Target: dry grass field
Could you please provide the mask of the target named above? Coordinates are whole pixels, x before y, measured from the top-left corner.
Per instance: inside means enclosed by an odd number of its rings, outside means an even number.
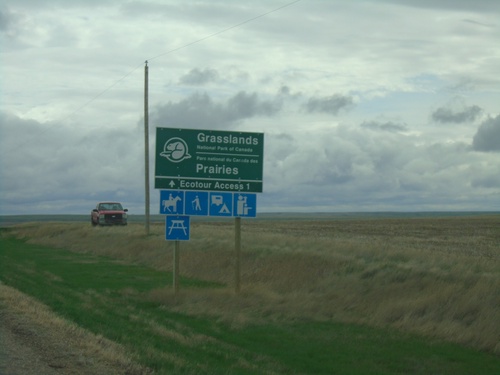
[[[304,320],[331,320],[360,323],[382,327],[388,326],[473,347],[500,355],[500,239],[500,215],[433,218],[316,220],[242,220],[241,293],[234,293],[234,225],[231,220],[218,222],[204,221],[191,223],[191,241],[181,242],[180,271],[181,276],[225,283],[228,287],[204,289],[180,288],[180,293],[174,297],[170,280],[165,280],[165,288],[151,291],[148,298],[166,305],[171,309],[195,315],[209,315],[237,326],[263,321]],[[112,257],[127,263],[143,264],[161,270],[172,271],[173,243],[164,241],[164,225],[153,224],[150,235],[146,237],[143,225],[132,224],[127,227],[93,227],[85,223],[29,223],[10,228],[12,232],[30,242]]]
[[[58,316],[46,306],[33,298],[5,285],[0,282],[0,338],[0,374],[71,374],[75,375],[84,374],[146,374],[148,370],[133,362],[123,347],[99,335],[93,334]],[[6,354],[8,360],[1,358],[1,354]]]

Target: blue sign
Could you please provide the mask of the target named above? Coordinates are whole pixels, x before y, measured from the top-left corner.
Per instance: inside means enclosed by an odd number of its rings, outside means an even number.
[[[209,196],[209,216],[220,216],[231,217],[233,212],[232,208],[233,206],[233,194],[225,192],[211,192]]]
[[[256,194],[246,193],[234,193],[234,199],[233,206],[234,208],[233,212],[233,216],[244,217],[256,217]]]
[[[257,195],[254,193],[234,192],[218,192],[196,191],[170,190],[160,190],[160,214],[169,215],[209,216],[228,217],[256,217],[257,211]]]
[[[160,214],[173,215],[184,214],[184,191],[172,190],[162,190],[160,193]]]
[[[165,236],[166,240],[184,241],[189,240],[190,236],[190,216],[185,216],[175,215],[177,216],[170,215],[166,215],[166,229]]]
[[[208,192],[186,191],[185,194],[185,207],[184,214],[188,215],[203,216],[208,216],[209,212],[208,197]]]

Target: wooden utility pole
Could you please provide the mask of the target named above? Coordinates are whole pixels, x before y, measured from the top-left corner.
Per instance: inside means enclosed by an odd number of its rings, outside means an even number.
[[[235,274],[235,293],[240,293],[240,283],[241,285],[240,276],[241,251],[241,217],[236,217],[235,220],[235,270],[234,268]]]
[[[145,71],[144,94],[144,130],[145,152],[145,225],[146,235],[150,235],[150,197],[149,174],[149,132],[148,99],[148,62],[146,59],[145,64]]]

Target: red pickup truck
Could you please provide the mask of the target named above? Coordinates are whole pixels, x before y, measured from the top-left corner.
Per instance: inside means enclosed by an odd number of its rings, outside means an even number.
[[[128,209],[123,209],[122,203],[114,202],[101,202],[97,204],[96,208],[92,210],[91,215],[91,222],[93,226],[102,225],[127,225],[127,215]]]

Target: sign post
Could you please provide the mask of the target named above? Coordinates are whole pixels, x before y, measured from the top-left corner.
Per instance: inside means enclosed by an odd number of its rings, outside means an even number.
[[[190,234],[190,217],[181,215],[167,215],[165,223],[165,239],[175,241],[174,245],[173,264],[173,286],[174,294],[177,295],[179,290],[179,276],[180,242],[182,241],[189,240]]]
[[[174,259],[173,266],[173,284],[174,294],[177,295],[179,290],[179,263],[180,241],[176,240],[175,243],[173,261]]]
[[[208,216],[235,217],[235,292],[240,293],[241,231],[241,217],[256,217],[256,193],[262,192],[263,176],[263,163],[264,133],[258,133],[188,129],[156,128],[155,188],[160,190],[160,213],[166,215],[166,240],[175,240],[173,274],[173,283],[174,293],[178,294],[179,284],[179,241],[189,240],[190,230],[189,215]]]

